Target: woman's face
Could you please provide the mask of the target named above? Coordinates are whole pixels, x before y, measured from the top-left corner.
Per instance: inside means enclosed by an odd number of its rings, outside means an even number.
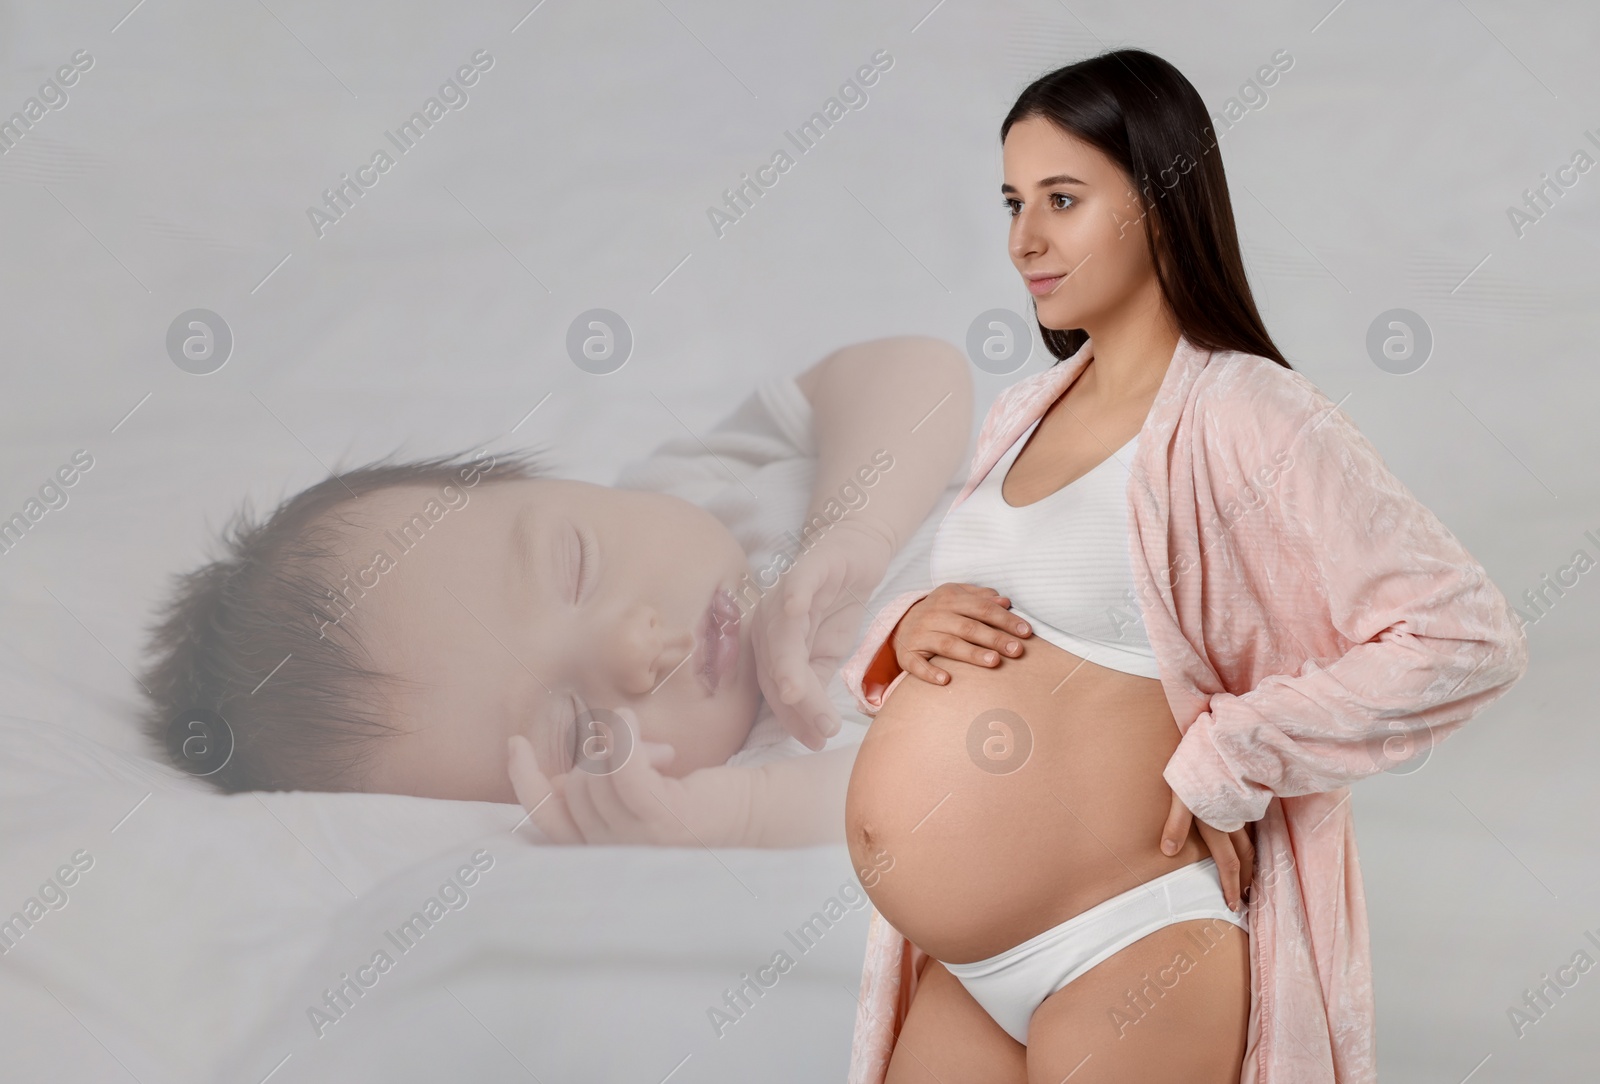
[[[473,490],[468,504],[446,514],[408,549],[402,524],[428,525],[416,515],[435,494],[426,488],[397,487],[368,494],[343,511],[352,571],[368,564],[368,554],[388,553],[387,571],[351,572],[367,587],[350,612],[377,668],[406,681],[387,699],[402,733],[377,739],[364,790],[429,797],[516,802],[506,771],[508,736],[526,735],[546,776],[573,770],[577,745],[592,735],[582,726],[585,711],[629,707],[636,713],[644,740],[673,744],[677,756],[660,770],[671,777],[724,761],[743,745],[761,702],[747,622],[719,624],[738,651],[715,651],[713,595],[737,589],[749,570],[746,555],[726,526],[707,511],[677,497],[551,478],[496,481]]]
[[[1012,214],[1008,250],[1015,266],[1028,282],[1041,326],[1053,329],[1088,328],[1109,322],[1128,308],[1146,305],[1150,289],[1159,293],[1145,235],[1146,217],[1128,176],[1102,152],[1039,116],[1014,123],[1005,138],[1003,195]]]

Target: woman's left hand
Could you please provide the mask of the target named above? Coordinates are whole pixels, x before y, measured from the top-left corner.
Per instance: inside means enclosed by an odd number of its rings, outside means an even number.
[[[1216,863],[1225,899],[1229,907],[1235,910],[1240,909],[1243,889],[1253,882],[1255,849],[1248,825],[1230,833],[1221,831],[1196,818],[1174,792],[1170,811],[1161,835],[1161,849],[1164,854],[1175,855],[1188,835],[1191,821],[1196,824]]]

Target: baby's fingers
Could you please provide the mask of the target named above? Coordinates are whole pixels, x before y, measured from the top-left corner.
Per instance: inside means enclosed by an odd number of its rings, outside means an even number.
[[[572,817],[563,796],[556,793],[552,785],[539,770],[531,744],[521,735],[511,737],[508,742],[508,774],[518,799],[539,831],[554,843],[573,844],[584,842],[581,832]]]
[[[591,747],[591,754],[578,761],[567,777],[566,798],[573,818],[588,844],[624,843],[632,841],[633,820],[614,793],[614,779],[628,759],[636,755],[635,742],[619,735],[606,726],[601,733],[605,736]]]
[[[600,793],[604,793],[608,812],[617,824],[627,823],[635,826],[634,834],[649,842],[660,842],[664,837],[679,835],[675,830],[680,824],[661,799],[673,781],[662,776],[657,769],[671,761],[675,752],[669,744],[645,742],[635,749],[627,764],[603,779],[603,785],[596,786],[598,806]],[[665,833],[648,830],[650,825],[665,825],[669,830]]]
[[[573,820],[583,837],[583,842],[591,844],[601,844],[614,841],[611,837],[612,829],[596,806],[593,782],[597,777],[582,770],[575,770],[569,774],[564,796]]]
[[[779,585],[781,612],[792,618],[803,618],[810,610],[814,596],[830,577],[829,570],[819,564],[807,562],[794,565]]]
[[[657,769],[672,761],[672,746],[640,740],[636,717],[627,709],[618,709],[632,735],[632,741],[613,741],[603,758],[583,762],[569,777],[568,798],[573,815],[589,843],[619,843],[658,842],[654,824],[661,820],[662,812],[658,804],[640,798],[664,783]]]
[[[582,786],[589,804],[607,831],[615,836],[636,834],[636,826],[641,818],[647,819],[657,811],[640,798],[664,781],[657,768],[669,764],[675,752],[669,744],[637,741],[622,760],[617,761],[615,755],[603,765],[605,770],[583,773]]]

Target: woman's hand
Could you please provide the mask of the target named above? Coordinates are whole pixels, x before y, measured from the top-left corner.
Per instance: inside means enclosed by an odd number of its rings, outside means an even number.
[[[616,709],[633,734],[622,736],[608,733],[585,743],[586,758],[578,768],[547,779],[538,767],[531,743],[520,735],[508,739],[508,773],[517,797],[543,836],[557,844],[639,844],[669,846],[741,846],[747,835],[753,788],[751,769],[721,766],[698,770],[680,779],[661,775],[657,767],[670,763],[675,752],[670,745],[639,740],[637,717],[627,708]]]
[[[944,583],[906,611],[891,636],[891,645],[901,669],[926,682],[947,685],[951,675],[928,661],[934,655],[987,667],[999,666],[1002,654],[1013,658],[1022,654],[1020,639],[1032,635],[1028,625],[1009,611],[1010,600],[992,589],[969,584]]]
[[[1254,880],[1255,848],[1248,825],[1230,833],[1223,832],[1196,818],[1174,792],[1170,812],[1162,832],[1161,847],[1163,854],[1175,855],[1187,837],[1192,819],[1196,824],[1216,863],[1225,899],[1231,909],[1240,910],[1243,892]]]
[[[857,641],[866,600],[880,583],[895,550],[883,535],[845,520],[835,524],[767,589],[748,616],[760,690],[784,729],[815,752],[839,729],[839,715],[826,692],[826,685]]]

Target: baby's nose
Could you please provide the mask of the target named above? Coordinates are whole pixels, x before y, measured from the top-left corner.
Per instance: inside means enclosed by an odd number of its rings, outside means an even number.
[[[620,666],[619,691],[635,696],[649,694],[683,666],[696,649],[695,634],[688,628],[670,629],[663,627],[659,612],[652,607],[638,605],[625,617],[616,655]]]

